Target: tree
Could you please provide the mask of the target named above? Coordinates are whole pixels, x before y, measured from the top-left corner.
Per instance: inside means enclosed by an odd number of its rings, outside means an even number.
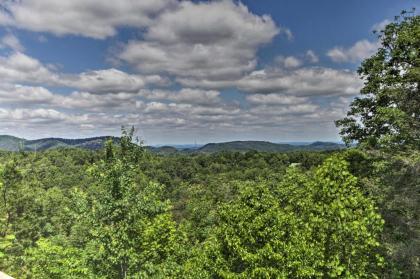
[[[196,257],[187,264],[189,271],[202,277],[221,278],[378,278],[379,270],[383,260],[377,251],[379,245],[378,241],[383,222],[374,204],[357,186],[357,179],[348,172],[348,163],[336,157],[331,157],[310,176],[305,175],[296,167],[289,168],[282,182],[276,185],[268,183],[248,183],[243,186],[237,198],[221,207],[219,211],[219,220],[212,236],[203,245],[201,254],[197,252]]]
[[[311,192],[312,205],[309,207],[310,221],[312,225],[313,241],[319,245],[322,252],[322,259],[321,270],[324,278],[379,278],[380,270],[383,265],[383,259],[379,253],[379,239],[384,223],[373,200],[367,196],[358,186],[357,179],[349,171],[349,164],[337,156],[333,156],[325,161],[315,172],[314,176],[307,185],[307,190]]]
[[[349,111],[344,119],[336,121],[336,125],[342,129],[340,133],[347,144],[355,142],[367,147],[404,148],[420,148],[420,96],[419,92],[420,84],[420,16],[414,14],[414,10],[410,13],[403,11],[400,17],[396,17],[395,22],[388,24],[380,33],[379,38],[381,45],[376,54],[364,61],[358,71],[365,83],[361,91],[362,96],[355,99],[352,103]]]
[[[16,193],[17,183],[20,178],[20,174],[17,169],[16,165],[16,161],[12,161],[3,166],[0,165],[0,180],[1,202],[0,207],[1,213],[0,220],[2,220],[0,230],[0,236],[4,236],[7,234],[10,225],[14,216],[13,215],[12,203],[13,197]]]
[[[140,147],[132,142],[132,131],[121,138],[121,146],[117,155],[112,155],[112,150],[109,145],[106,153],[107,161],[102,161],[91,167],[89,171],[95,179],[88,202],[91,206],[86,216],[89,226],[86,247],[88,255],[88,265],[96,276],[107,278],[135,278],[152,276],[157,274],[169,276],[172,272],[176,272],[176,263],[174,259],[177,254],[177,229],[170,212],[171,208],[169,201],[163,199],[163,186],[150,181],[143,175],[137,171],[135,163],[138,159]]]
[[[43,238],[39,239],[36,243],[36,246],[28,249],[25,254],[25,261],[28,270],[27,274],[29,278],[58,278],[62,279],[81,278],[93,278],[85,263],[86,259],[82,249],[79,249],[70,245],[63,237],[52,237],[47,239]]]

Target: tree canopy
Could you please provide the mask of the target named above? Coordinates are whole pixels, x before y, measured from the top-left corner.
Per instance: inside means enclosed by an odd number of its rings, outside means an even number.
[[[402,12],[400,16],[396,17],[395,21],[387,25],[384,30],[380,30],[378,38],[381,45],[376,53],[364,61],[358,71],[365,84],[361,91],[362,96],[355,99],[352,103],[346,118],[335,122],[341,129],[341,134],[347,143],[356,142],[369,147],[402,148],[408,149],[411,147],[420,148],[420,96],[419,92],[420,84],[420,17],[413,12]]]

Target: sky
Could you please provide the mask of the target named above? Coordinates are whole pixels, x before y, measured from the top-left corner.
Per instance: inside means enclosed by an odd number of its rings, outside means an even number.
[[[50,137],[76,138],[109,135],[120,136],[122,126],[135,126],[137,135],[148,144],[177,144],[218,142],[236,140],[263,140],[275,142],[300,141],[336,141],[340,139],[333,121],[343,117],[363,84],[356,71],[362,60],[375,53],[380,44],[373,30],[380,30],[404,9],[419,8],[418,2],[413,0],[363,0],[341,1],[332,0],[306,1],[264,0],[232,1],[123,0],[113,1],[91,0],[0,0],[0,133],[31,139]]]

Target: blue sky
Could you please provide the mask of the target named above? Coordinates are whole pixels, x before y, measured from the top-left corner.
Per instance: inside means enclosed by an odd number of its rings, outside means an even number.
[[[361,1],[284,1],[280,0],[248,1],[186,1],[166,0],[122,1],[78,0],[70,1],[36,0],[11,1],[0,0],[0,134],[10,134],[27,138],[54,137],[82,137],[102,135],[119,135],[121,126],[135,125],[139,136],[149,144],[208,142],[251,139],[255,140],[292,141],[339,140],[333,121],[344,116],[350,102],[357,94],[363,84],[355,72],[361,61],[375,52],[380,44],[371,30],[382,27],[403,9],[418,7],[417,1]]]

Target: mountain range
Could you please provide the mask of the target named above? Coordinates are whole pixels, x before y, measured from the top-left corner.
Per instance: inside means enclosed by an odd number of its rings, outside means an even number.
[[[86,149],[95,150],[102,148],[104,144],[107,140],[111,139],[115,142],[118,142],[119,138],[115,137],[106,136],[102,137],[97,137],[78,139],[49,138],[45,138],[33,140],[28,140],[8,135],[0,135],[0,150],[13,151],[25,150],[28,151],[42,151],[57,148],[82,148]]]
[[[212,153],[224,151],[234,151],[243,152],[253,150],[265,152],[283,152],[301,150],[316,151],[335,150],[345,148],[343,144],[328,142],[321,142],[319,141],[308,144],[309,143],[297,144],[275,143],[264,141],[230,141],[232,142],[210,143],[206,144],[200,147],[194,146],[190,147],[178,146],[146,146],[146,148],[155,153],[163,154],[186,153]],[[0,135],[0,150],[11,151],[17,151],[21,150],[32,151],[41,151],[59,148],[80,148],[92,150],[96,150],[102,148],[104,144],[107,140],[111,139],[115,142],[119,141],[118,137],[105,136],[79,139],[47,138],[32,140],[28,140],[8,135]]]

